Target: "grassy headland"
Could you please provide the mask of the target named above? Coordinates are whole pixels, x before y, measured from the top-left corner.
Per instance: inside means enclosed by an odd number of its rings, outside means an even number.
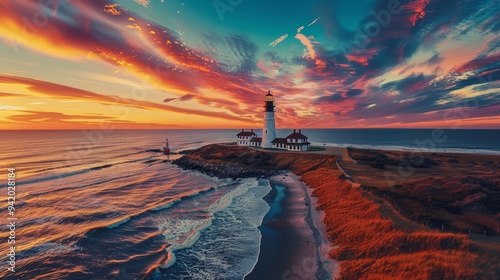
[[[358,176],[365,189],[374,191],[377,195],[386,197],[406,216],[415,221],[433,227],[455,232],[469,232],[490,235],[497,235],[497,231],[500,227],[500,175],[498,171],[500,167],[500,156],[494,156],[466,154],[432,153],[419,153],[357,149],[351,149],[350,153],[353,159],[358,162],[357,166],[349,165],[345,167],[353,175],[360,171],[366,176]],[[373,180],[371,173],[377,173],[382,175],[382,180]]]
[[[300,176],[302,181],[313,189],[313,195],[318,197],[318,208],[325,212],[324,221],[330,241],[337,246],[330,253],[331,257],[341,261],[339,279],[498,279],[500,270],[494,258],[484,255],[479,251],[473,250],[468,236],[464,234],[448,233],[416,228],[410,232],[397,227],[393,220],[382,214],[380,205],[368,196],[364,188],[353,188],[334,164],[338,156],[319,154],[277,152],[257,150],[244,147],[216,145],[210,145],[199,149],[174,162],[186,168],[202,171],[211,175],[226,177],[241,177],[275,173],[278,170],[289,170]],[[384,180],[382,176],[379,180]]]

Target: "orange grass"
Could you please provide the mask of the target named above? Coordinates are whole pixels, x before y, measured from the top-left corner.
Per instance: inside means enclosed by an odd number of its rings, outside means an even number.
[[[318,197],[319,208],[325,211],[325,223],[330,241],[339,246],[330,252],[331,257],[341,261],[339,279],[495,279],[495,270],[490,269],[493,264],[480,258],[478,254],[470,251],[470,243],[466,235],[436,232],[421,232],[407,233],[395,229],[391,221],[380,216],[377,205],[364,197],[358,189],[354,189],[342,178],[342,174],[333,168],[329,167],[310,171],[302,175],[301,179],[309,186],[314,188],[313,195]]]

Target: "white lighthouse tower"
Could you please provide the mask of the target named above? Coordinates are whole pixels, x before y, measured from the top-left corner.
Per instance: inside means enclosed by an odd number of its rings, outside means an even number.
[[[268,94],[265,96],[264,117],[264,122],[262,134],[262,148],[272,148],[272,144],[271,142],[275,140],[276,136],[275,120],[274,115],[274,98],[272,94],[268,90]]]

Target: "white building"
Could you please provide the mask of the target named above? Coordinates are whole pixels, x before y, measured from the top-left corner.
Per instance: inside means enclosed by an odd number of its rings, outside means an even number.
[[[252,139],[252,138],[257,137],[257,134],[253,132],[253,129],[250,130],[252,131],[245,131],[243,128],[241,132],[237,134],[237,145],[240,145],[249,146]]]
[[[276,138],[276,139],[272,141],[272,147],[278,149],[284,149],[292,151],[308,151],[310,143],[308,141],[308,137],[301,133],[301,132],[300,128],[297,133],[295,129],[294,128],[294,132],[289,135],[285,138]]]
[[[243,130],[237,134],[237,144],[239,145],[257,147],[278,149],[294,151],[308,151],[310,144],[308,141],[308,137],[303,134],[300,129],[296,132],[295,128],[293,132],[285,138],[276,138],[276,131],[274,113],[274,97],[269,91],[265,98],[264,123],[262,133],[262,138],[258,137],[253,131],[254,130],[248,131]]]

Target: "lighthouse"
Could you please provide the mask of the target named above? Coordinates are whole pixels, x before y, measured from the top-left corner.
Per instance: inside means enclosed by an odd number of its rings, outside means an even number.
[[[268,91],[267,95],[265,96],[264,115],[264,121],[262,135],[262,148],[272,148],[272,141],[274,141],[276,137],[276,133],[274,113],[274,98],[272,94]]]

